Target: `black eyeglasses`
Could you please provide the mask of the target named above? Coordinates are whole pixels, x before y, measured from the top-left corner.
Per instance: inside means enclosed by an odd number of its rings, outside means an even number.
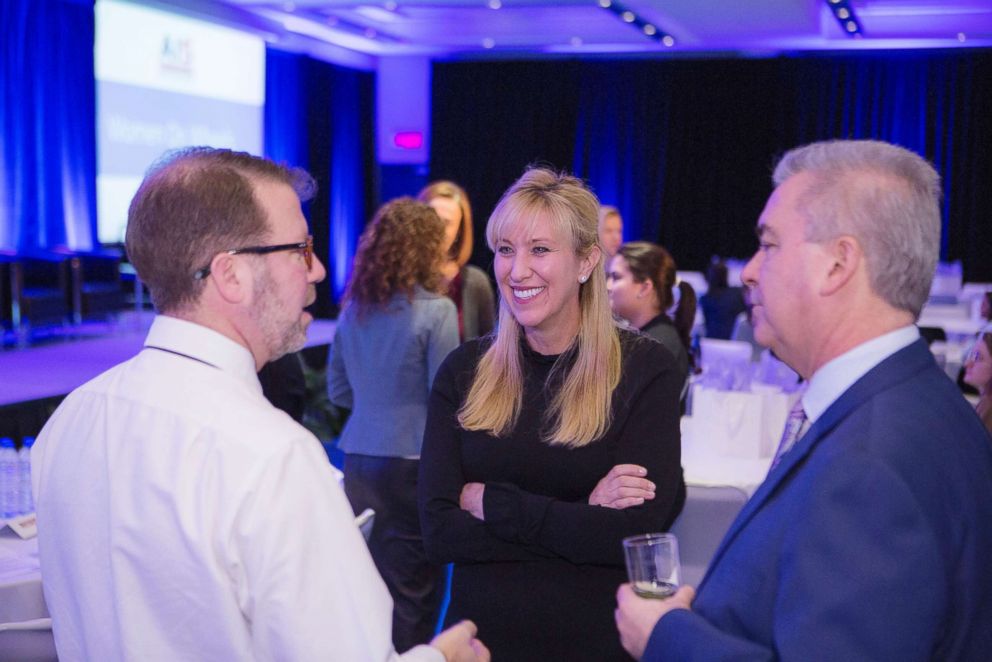
[[[305,263],[308,271],[312,268],[313,256],[313,236],[309,234],[304,242],[268,246],[248,247],[228,250],[223,252],[230,255],[244,254],[263,255],[275,252],[294,250],[302,251]],[[193,275],[193,279],[200,280],[207,277],[210,273],[210,266],[209,265],[196,271]]]

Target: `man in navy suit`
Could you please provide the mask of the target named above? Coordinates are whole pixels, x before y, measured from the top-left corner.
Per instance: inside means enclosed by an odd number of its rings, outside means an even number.
[[[936,365],[914,324],[928,295],[940,241],[939,176],[927,162],[905,149],[874,141],[836,141],[809,145],[786,154],[773,174],[776,187],[758,222],[760,248],[741,274],[753,297],[755,336],[810,382],[802,400],[798,441],[784,446],[767,478],[729,529],[696,593],[686,586],[667,600],[644,600],[624,585],[618,591],[617,625],[626,650],[642,660],[988,660],[992,654],[992,444],[976,415]]]

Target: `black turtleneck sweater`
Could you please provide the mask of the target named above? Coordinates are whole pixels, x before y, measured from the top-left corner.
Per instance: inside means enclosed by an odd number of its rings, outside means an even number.
[[[467,394],[479,359],[490,343],[486,338],[466,343],[449,355],[434,379],[421,459],[419,493],[421,521],[427,552],[436,562],[455,562],[447,623],[470,617],[479,627],[479,638],[491,649],[495,662],[629,660],[620,645],[613,618],[615,589],[626,579],[621,541],[625,536],[667,530],[681,510],[686,495],[680,463],[679,407],[680,375],[673,356],[657,342],[621,330],[622,378],[613,395],[613,421],[605,437],[575,450],[541,441],[541,432],[550,428],[545,416],[559,381],[551,371],[557,361],[570,364],[570,356],[542,356],[521,342],[525,379],[522,411],[513,432],[502,438],[461,429],[455,417]],[[588,505],[588,495],[614,465],[624,463],[642,464],[657,487],[656,498],[643,505],[622,510]],[[459,496],[464,483],[484,482],[484,522],[459,508]]]

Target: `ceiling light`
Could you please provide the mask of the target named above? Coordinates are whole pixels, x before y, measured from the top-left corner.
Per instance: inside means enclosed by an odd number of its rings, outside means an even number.
[[[581,38],[582,37],[574,36],[570,39],[570,44],[574,47],[578,47],[582,45],[583,41]]]
[[[490,49],[494,48],[495,44],[494,39],[490,38],[486,38],[482,40],[482,46],[486,49]]]
[[[502,6],[501,0],[488,0],[488,7],[494,10],[499,10]]]
[[[642,29],[645,34],[649,36],[656,34],[657,30],[652,24],[645,24]]]
[[[632,23],[636,18],[633,12],[629,11],[624,11],[622,15],[621,15],[623,20],[628,23]]]
[[[854,7],[854,0],[826,0],[826,4],[830,9],[841,28],[849,37],[856,38],[863,37],[861,24]]]
[[[674,46],[675,42],[674,38],[669,35],[665,35],[662,40],[662,42],[666,47],[670,47]]]
[[[961,32],[960,31],[957,35],[957,40],[960,42],[964,42],[966,41],[966,37],[965,33]]]

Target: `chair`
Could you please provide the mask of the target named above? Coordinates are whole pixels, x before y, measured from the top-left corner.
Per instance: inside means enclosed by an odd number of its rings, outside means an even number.
[[[51,618],[41,618],[28,621],[0,624],[0,659],[21,662],[54,662],[58,661],[53,635]]]
[[[12,306],[13,266],[17,259],[13,254],[6,251],[0,251],[0,336],[5,331],[13,330],[14,326],[13,322],[14,316],[14,312]]]
[[[702,381],[708,386],[728,390],[746,390],[751,378],[752,345],[744,341],[726,340],[710,338],[703,338],[700,342],[702,358],[703,377]]]
[[[86,318],[113,316],[127,306],[120,269],[121,255],[116,251],[104,251],[82,252],[71,254],[70,260],[72,281],[71,296],[71,307],[74,322],[79,323]]]
[[[61,325],[67,321],[69,310],[69,256],[50,253],[20,254],[18,261],[13,266],[12,281],[12,290],[13,304],[20,314],[20,319],[14,319],[14,326],[25,332],[30,326]]]
[[[747,494],[739,488],[727,486],[705,487],[687,485],[687,496],[683,511],[670,530],[678,537],[682,572],[681,583],[697,586],[704,576],[710,561],[727,531],[748,498]]]

